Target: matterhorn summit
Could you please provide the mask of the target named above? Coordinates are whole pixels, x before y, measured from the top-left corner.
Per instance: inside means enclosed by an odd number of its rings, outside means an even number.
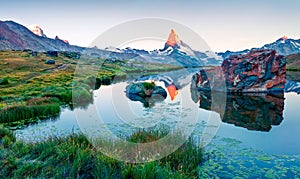
[[[29,27],[27,28],[35,34],[42,37],[46,37],[46,36],[43,31],[39,25],[34,24],[34,25],[27,26]]]
[[[166,43],[167,44],[173,47],[176,45],[177,45],[181,44],[181,41],[176,33],[174,29],[171,29],[171,32]]]
[[[189,55],[193,57],[195,57],[195,55],[193,51],[190,46],[189,46],[181,40],[180,40],[178,35],[176,33],[174,29],[171,29],[171,31],[169,35],[168,40],[166,41],[164,49],[160,50],[162,54],[180,53],[183,55]]]

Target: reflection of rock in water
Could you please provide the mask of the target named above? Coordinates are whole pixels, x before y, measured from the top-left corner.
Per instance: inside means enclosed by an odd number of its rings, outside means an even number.
[[[131,84],[126,87],[126,95],[130,100],[135,101],[139,101],[143,103],[144,107],[150,107],[154,106],[155,102],[160,102],[165,100],[167,96],[167,93],[163,88],[159,86],[155,86],[155,84],[141,82],[139,83],[135,83]]]
[[[221,116],[223,122],[246,128],[249,130],[264,131],[270,131],[273,125],[278,125],[283,121],[284,98],[283,93],[279,94],[271,94],[247,93],[245,94],[227,94],[227,99],[226,103],[225,112],[223,116]],[[192,97],[195,102],[200,101],[200,107],[207,110],[211,110],[212,100],[211,93],[207,92],[195,92],[198,90],[191,87],[192,91]],[[213,95],[218,96],[218,93]],[[220,93],[219,95],[225,95]],[[218,112],[218,109],[214,109]]]
[[[227,101],[226,110],[222,121],[239,126],[244,127],[250,130],[268,131],[272,128],[271,125],[279,125],[283,119],[284,99],[283,95],[279,96],[275,96],[266,94],[256,94],[252,95],[241,95],[240,96],[230,95],[227,96]]]
[[[144,104],[142,105],[145,107],[153,107],[157,101],[158,102],[164,101],[165,98],[163,96],[159,95],[155,94],[157,95],[153,95],[150,97],[143,97],[139,95],[135,94],[127,93],[126,96],[132,101],[139,101]]]

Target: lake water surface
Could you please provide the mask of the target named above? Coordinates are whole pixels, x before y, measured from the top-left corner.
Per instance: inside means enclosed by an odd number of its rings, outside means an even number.
[[[300,152],[300,120],[299,116],[300,96],[296,91],[291,90],[282,94],[261,94],[227,95],[221,94],[227,101],[213,101],[220,103],[218,108],[211,109],[212,102],[210,94],[203,93],[191,87],[191,78],[199,69],[186,69],[159,74],[159,80],[155,82],[167,90],[164,79],[170,77],[180,93],[174,99],[169,95],[164,99],[132,100],[126,95],[125,89],[135,79],[126,80],[106,86],[102,86],[94,92],[93,103],[85,108],[77,108],[73,110],[63,108],[60,115],[57,119],[50,119],[15,131],[18,140],[29,142],[45,141],[50,137],[61,137],[76,133],[83,132],[88,135],[95,134],[95,131],[101,129],[100,125],[104,125],[116,135],[127,135],[141,128],[148,128],[160,125],[167,126],[172,129],[180,122],[189,121],[188,125],[194,124],[193,136],[201,141],[205,138],[205,150],[210,151],[218,151],[222,156],[212,157],[205,165],[212,167],[216,167],[212,162],[221,164],[218,169],[213,169],[216,175],[226,178],[234,177],[233,171],[247,171],[236,175],[249,177],[253,175],[246,175],[249,167],[256,168],[266,168],[261,172],[273,172],[271,176],[288,177],[300,174],[299,156]],[[297,167],[290,171],[277,173],[270,170],[278,167],[285,168]],[[101,124],[95,119],[95,115],[100,116]],[[182,128],[183,132],[192,128]],[[229,164],[239,161],[239,165]],[[283,164],[278,163],[276,159],[280,159]],[[255,174],[256,177],[261,177],[261,174]],[[247,159],[250,163],[244,163]],[[190,121],[194,119],[195,123]],[[91,131],[86,133],[87,129]]]

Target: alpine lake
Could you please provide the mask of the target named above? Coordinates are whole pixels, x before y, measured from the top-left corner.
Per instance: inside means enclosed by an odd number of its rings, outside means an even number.
[[[83,133],[87,136],[95,135],[105,127],[117,136],[130,134],[138,130],[159,126],[165,126],[171,129],[175,128],[177,124],[192,121],[187,128],[181,128],[183,132],[192,129],[191,134],[200,147],[204,147],[205,157],[199,172],[199,177],[220,178],[296,178],[300,176],[300,132],[299,128],[300,124],[299,114],[300,98],[299,92],[290,90],[281,94],[216,94],[213,100],[211,94],[201,92],[192,86],[192,76],[200,69],[194,68],[160,73],[151,76],[129,75],[124,79],[115,79],[111,85],[104,85],[93,91],[93,99],[89,105],[72,109],[63,106],[58,117],[38,122],[14,131],[17,139],[28,143],[34,143],[44,141],[52,137],[64,137],[73,134]],[[126,94],[126,86],[143,79],[151,80],[168,91],[166,98],[156,98],[140,99]],[[167,82],[169,78],[176,87],[176,95],[167,90]],[[300,84],[295,82],[296,86]]]

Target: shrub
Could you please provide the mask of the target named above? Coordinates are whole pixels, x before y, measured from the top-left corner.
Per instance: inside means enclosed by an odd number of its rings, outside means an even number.
[[[179,149],[174,153],[163,159],[143,164],[134,164],[122,162],[108,157],[95,149],[83,135],[74,135],[60,139],[54,138],[47,141],[33,144],[25,144],[21,142],[13,142],[9,145],[0,145],[0,176],[11,178],[69,178],[198,178],[198,174],[194,172],[201,162],[201,151],[195,143],[190,139]],[[147,131],[139,131],[137,135],[146,136],[150,134],[150,140],[152,140],[153,136],[158,137],[165,135],[165,131],[158,131],[151,130]],[[5,129],[0,129],[1,140],[11,138],[12,133]],[[136,140],[136,135],[132,134],[128,139]]]
[[[59,104],[54,104],[34,105],[33,106],[21,105],[4,108],[0,110],[0,123],[10,123],[22,120],[28,121],[32,119],[40,118],[41,119],[46,118],[57,115],[60,111],[60,107]]]
[[[87,89],[80,87],[74,87],[73,92],[73,102],[77,103],[88,102],[92,100],[92,95]]]
[[[148,90],[149,89],[154,89],[155,87],[155,83],[154,82],[148,83],[149,82],[144,82],[143,85],[144,89]]]
[[[6,78],[0,78],[0,85],[8,85],[9,83],[8,79]]]

